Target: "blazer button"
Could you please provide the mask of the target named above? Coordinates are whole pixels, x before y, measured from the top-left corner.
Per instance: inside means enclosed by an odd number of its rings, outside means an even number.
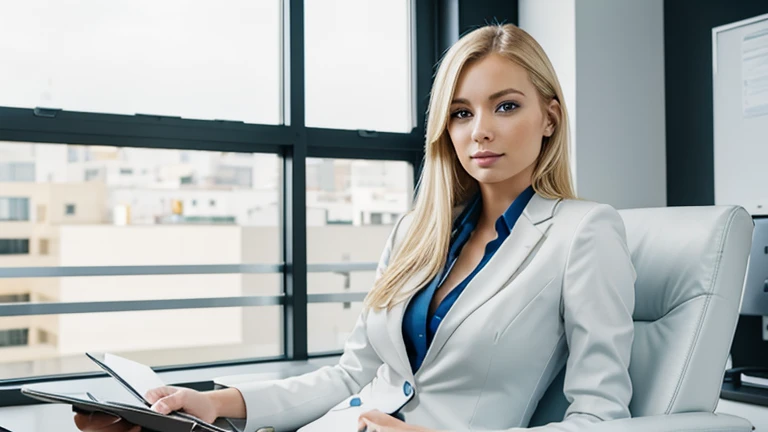
[[[360,398],[358,397],[354,397],[356,398],[352,398],[349,403],[351,407],[358,407],[362,405],[362,402]]]
[[[412,385],[408,382],[406,381],[403,386],[403,389],[405,396],[409,396],[412,394],[413,390]]]

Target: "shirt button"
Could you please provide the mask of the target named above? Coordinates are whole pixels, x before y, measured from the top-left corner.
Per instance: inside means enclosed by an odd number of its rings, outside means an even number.
[[[417,335],[421,338],[423,337],[423,334],[421,334]]]

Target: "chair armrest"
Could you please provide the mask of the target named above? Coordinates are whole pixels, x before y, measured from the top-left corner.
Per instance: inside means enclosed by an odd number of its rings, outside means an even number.
[[[699,432],[751,432],[753,428],[752,424],[743,418],[725,414],[718,414],[703,412],[696,412],[640,417],[614,420],[610,421],[598,422],[585,429],[585,432]]]

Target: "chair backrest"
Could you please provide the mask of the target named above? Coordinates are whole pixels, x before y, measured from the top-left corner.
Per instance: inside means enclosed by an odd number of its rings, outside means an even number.
[[[685,412],[713,412],[717,404],[726,362],[738,317],[747,264],[752,242],[753,222],[749,214],[741,207],[724,206],[634,209],[619,211],[625,222],[628,244],[637,273],[634,319],[635,333],[630,368],[634,394],[629,408],[634,417]],[[562,420],[568,404],[563,394],[563,370],[541,399],[529,425],[534,426]]]

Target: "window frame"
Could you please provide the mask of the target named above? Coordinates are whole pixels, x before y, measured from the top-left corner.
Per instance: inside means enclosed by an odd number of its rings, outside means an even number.
[[[232,121],[186,119],[168,116],[126,115],[69,111],[44,107],[25,109],[0,106],[0,141],[27,143],[43,143],[232,152],[277,154],[282,159],[282,264],[273,265],[187,266],[157,266],[0,268],[0,278],[19,277],[57,277],[106,274],[115,275],[186,274],[203,271],[210,266],[220,273],[282,273],[284,292],[282,296],[259,296],[225,299],[183,299],[171,301],[147,301],[133,306],[107,302],[92,304],[0,304],[0,316],[129,310],[170,309],[189,307],[281,305],[283,309],[283,355],[273,358],[237,359],[228,361],[160,367],[154,369],[160,372],[288,360],[305,360],[339,353],[308,353],[307,303],[339,303],[361,301],[363,293],[307,295],[307,272],[372,270],[376,263],[306,264],[306,159],[310,157],[405,161],[413,165],[414,185],[421,167],[426,107],[438,50],[435,34],[438,0],[411,0],[413,103],[415,126],[409,133],[398,133],[316,128],[305,127],[304,50],[304,0],[283,0],[283,125],[248,124]],[[102,376],[99,372],[0,380],[2,386],[19,386],[25,384]],[[14,390],[0,390],[0,406],[30,403]],[[209,306],[198,304],[204,301],[210,302]]]

